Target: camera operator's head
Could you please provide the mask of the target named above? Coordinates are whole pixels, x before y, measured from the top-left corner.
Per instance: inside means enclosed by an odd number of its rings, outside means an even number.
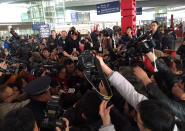
[[[48,102],[51,96],[50,91],[50,85],[51,81],[50,77],[46,76],[45,77],[41,77],[34,80],[29,83],[28,84],[25,88],[24,90],[31,98],[31,99],[42,102]]]
[[[6,115],[2,123],[2,130],[5,131],[39,131],[39,129],[38,128],[33,114],[32,111],[26,108],[19,108],[21,109],[17,109],[10,112]]]
[[[160,24],[156,21],[154,21],[151,23],[151,27],[153,34],[158,30],[158,25]]]
[[[48,59],[50,55],[49,49],[45,48],[45,50],[44,48],[42,54],[45,59]]]
[[[175,118],[172,114],[169,108],[169,107],[158,101],[154,100],[144,100],[146,101],[142,101],[138,106],[138,112],[139,110],[137,117],[137,123],[140,130],[141,131],[173,131],[175,123]]]

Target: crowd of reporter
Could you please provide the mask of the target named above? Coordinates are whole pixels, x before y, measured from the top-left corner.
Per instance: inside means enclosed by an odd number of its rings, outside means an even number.
[[[52,29],[50,37],[41,39],[39,36],[20,37],[18,40],[22,42],[12,55],[10,46],[4,48],[1,54],[0,73],[0,130],[5,131],[59,131],[63,130],[68,131],[158,131],[185,131],[185,92],[184,85],[185,79],[184,72],[184,60],[185,48],[183,43],[177,52],[174,50],[164,50],[167,49],[174,49],[175,33],[170,37],[171,41],[167,35],[172,35],[171,28],[163,37],[159,29],[158,21],[153,21],[150,26],[150,31],[152,35],[150,39],[153,45],[153,49],[147,49],[142,52],[142,56],[134,56],[132,63],[122,64],[116,59],[126,56],[131,48],[129,44],[133,43],[142,33],[138,31],[138,36],[134,36],[131,27],[127,27],[126,34],[122,34],[118,27],[113,30],[108,29],[101,31],[96,30],[87,35],[83,36],[73,27],[68,31],[62,31],[58,34]],[[88,50],[93,54],[92,57],[98,60],[105,75],[110,84],[113,95],[110,100],[103,100],[85,77],[83,72],[79,67],[78,57],[84,50]],[[101,81],[96,88],[105,96],[108,94],[104,85]],[[7,39],[6,43],[11,43]],[[116,56],[112,55],[112,50]],[[133,64],[137,62],[141,64]],[[179,54],[179,58],[176,54]],[[118,62],[118,64],[113,63]]]

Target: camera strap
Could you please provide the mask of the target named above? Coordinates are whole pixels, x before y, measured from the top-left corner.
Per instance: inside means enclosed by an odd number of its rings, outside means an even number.
[[[98,75],[101,79],[106,90],[108,94],[108,96],[105,95],[100,92],[93,83],[93,81],[92,83],[89,77],[88,79],[88,76],[85,71],[83,72],[85,77],[91,85],[96,92],[97,92],[99,96],[102,100],[109,101],[113,95],[110,85],[101,67],[99,60],[96,58],[95,57],[95,62],[94,60],[97,69],[98,71]]]

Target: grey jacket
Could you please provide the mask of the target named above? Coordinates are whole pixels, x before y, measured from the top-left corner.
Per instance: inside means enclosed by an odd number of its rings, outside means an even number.
[[[0,103],[0,121],[3,120],[3,119],[7,113],[13,110],[24,107],[26,105],[31,101],[29,100],[25,100],[25,101],[14,103]]]
[[[115,126],[111,124],[109,125],[103,126],[98,130],[101,131],[116,131],[114,127]]]
[[[136,91],[131,83],[123,77],[120,73],[116,72],[114,72],[109,76],[109,80],[112,86],[116,88],[116,89],[127,102],[131,105],[137,110],[137,106],[141,101],[145,100],[149,99],[148,98],[141,94]]]

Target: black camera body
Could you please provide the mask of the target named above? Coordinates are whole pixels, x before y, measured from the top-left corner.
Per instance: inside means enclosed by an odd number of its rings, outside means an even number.
[[[8,65],[6,70],[2,69],[0,69],[0,71],[4,73],[5,74],[16,74],[21,71],[27,68],[26,61],[21,60],[17,58],[11,57],[8,59],[4,59],[0,58],[0,62],[6,62],[7,66]],[[17,67],[12,64],[16,64],[19,63],[19,66]]]
[[[42,63],[38,63],[34,62],[35,63],[30,63],[30,68],[31,72],[30,70],[31,74],[29,74],[36,77],[40,77],[40,76],[46,69],[50,70],[50,73],[46,73],[46,75],[48,75],[53,78],[54,77],[56,77],[58,73],[60,66],[62,66],[62,65],[57,63],[57,62],[52,61],[52,62],[46,64]]]
[[[58,96],[51,96],[51,99],[48,101],[47,106],[47,120],[42,123],[41,128],[43,130],[53,130],[53,131],[57,128],[55,127],[58,127],[62,130],[60,131],[64,131],[66,127],[66,125],[65,121],[63,121],[60,117],[62,114],[60,104],[59,105],[60,97]]]
[[[138,38],[136,39],[138,40],[132,40],[128,43],[127,44],[127,50],[125,54],[126,61],[128,62],[128,65],[136,65],[137,63],[137,59],[139,59],[139,57],[140,57],[151,51],[153,47],[154,49],[155,45],[151,38],[152,36],[152,32],[150,31],[146,33],[145,34]]]
[[[98,60],[95,55],[94,57],[95,53],[94,55],[88,50],[85,50],[85,51],[81,53],[81,54],[78,58],[79,62],[78,60],[77,66],[78,64],[78,69],[83,72],[83,73],[85,77],[91,85],[93,89],[97,92],[100,98],[104,100],[109,100],[112,96],[112,91],[109,84],[107,79],[103,71],[102,70],[99,60]],[[99,89],[99,84],[102,80],[104,86],[108,93],[108,96],[102,95]]]
[[[16,32],[15,32],[13,28],[12,28],[10,32],[12,35],[12,36],[9,40],[10,44],[9,42],[9,46],[11,50],[10,49],[10,53],[12,56],[16,56],[17,54],[17,49],[20,47],[21,43],[20,38]]]
[[[98,83],[99,83],[101,79],[99,77],[97,67],[95,62],[97,59],[91,54],[89,50],[85,50],[85,51],[81,53],[81,54],[78,58],[78,68],[79,70],[84,72],[84,73],[87,78],[88,79],[93,83],[95,84],[95,87],[98,87]]]

